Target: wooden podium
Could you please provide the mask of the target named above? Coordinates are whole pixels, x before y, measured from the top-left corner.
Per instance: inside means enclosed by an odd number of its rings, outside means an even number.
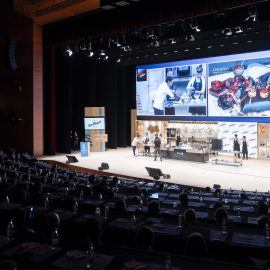
[[[105,151],[105,144],[108,140],[108,137],[104,130],[95,130],[85,129],[85,141],[92,142],[91,145],[91,152],[101,152]],[[105,107],[85,107],[85,113],[84,113],[86,118],[89,117],[104,117],[105,119]]]

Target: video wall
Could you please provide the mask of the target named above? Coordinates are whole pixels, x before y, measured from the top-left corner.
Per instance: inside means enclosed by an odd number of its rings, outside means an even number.
[[[258,52],[230,55],[182,61],[141,66],[137,66],[136,71],[136,90],[137,116],[155,116],[160,117],[169,116],[209,118],[232,117],[245,117],[250,118],[255,117],[260,118],[270,117],[270,51],[262,51]]]

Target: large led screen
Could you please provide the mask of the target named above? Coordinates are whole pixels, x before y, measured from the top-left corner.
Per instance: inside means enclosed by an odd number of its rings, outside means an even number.
[[[207,58],[142,66],[138,66],[136,70],[136,90],[137,112],[137,116],[168,116],[172,115],[176,116],[233,117],[270,117],[270,51],[257,52]]]

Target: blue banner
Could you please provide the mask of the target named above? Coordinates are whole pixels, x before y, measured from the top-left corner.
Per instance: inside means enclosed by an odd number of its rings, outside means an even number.
[[[81,157],[88,157],[89,155],[89,142],[80,142],[80,147]]]

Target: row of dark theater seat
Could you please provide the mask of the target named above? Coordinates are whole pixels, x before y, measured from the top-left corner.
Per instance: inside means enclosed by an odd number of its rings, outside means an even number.
[[[107,177],[97,176],[92,174],[82,173],[52,165],[37,160],[29,155],[22,156],[18,159],[13,156],[10,157],[1,155],[0,162],[0,199],[3,203],[8,195],[11,203],[19,203],[25,205],[42,208],[47,195],[51,199],[51,211],[60,206],[63,210],[73,210],[73,205],[75,200],[80,201],[81,197],[85,200],[95,201],[100,199],[100,193],[102,196],[103,206],[114,201],[114,206],[111,210],[111,219],[121,216],[130,216],[130,212],[126,211],[128,205],[140,205],[136,214],[161,217],[160,208],[162,204],[162,200],[150,199],[149,194],[157,193],[159,194],[176,195],[177,206],[172,215],[165,215],[162,217],[170,219],[178,215],[178,211],[183,210],[183,221],[188,224],[196,222],[196,213],[193,209],[189,209],[189,203],[192,201],[207,201],[206,198],[219,198],[215,201],[213,209],[206,206],[198,208],[204,211],[214,212],[214,218],[219,226],[229,215],[220,201],[229,198],[238,198],[239,202],[248,199],[252,201],[257,215],[264,215],[263,225],[269,221],[267,216],[268,212],[267,198],[270,194],[266,191],[265,193],[216,189],[214,190],[209,188],[201,189],[177,185],[154,182],[147,180],[140,180],[136,181],[127,179],[120,179],[116,177]],[[142,247],[146,244],[148,249],[152,244],[153,234],[149,228],[144,227],[136,233],[137,242],[142,242],[140,246]],[[41,226],[40,222],[46,222],[47,229],[51,227],[60,226],[59,215],[46,212],[42,219],[37,222],[36,227]],[[203,238],[198,236],[198,234],[193,235],[187,239],[192,243],[192,239],[196,239],[196,243],[201,242],[201,246],[205,246]],[[26,230],[22,230],[24,234],[30,236],[33,234],[27,226],[35,225],[26,221]],[[81,214],[94,213],[93,208],[91,211],[86,208],[81,210]],[[54,200],[53,197],[60,194],[64,195],[64,199]],[[191,255],[192,252],[188,252],[192,244],[189,244],[186,249],[187,255]],[[195,253],[195,247],[193,247],[193,255],[200,257],[200,252]],[[141,209],[142,205],[147,207],[146,214]],[[188,199],[191,196],[200,197],[193,200]],[[5,223],[0,233],[4,233]],[[202,247],[201,252],[207,252]],[[44,233],[45,229],[39,233]],[[169,205],[168,209],[173,208]],[[83,190],[83,196],[80,195]],[[83,203],[79,206],[83,207]]]

